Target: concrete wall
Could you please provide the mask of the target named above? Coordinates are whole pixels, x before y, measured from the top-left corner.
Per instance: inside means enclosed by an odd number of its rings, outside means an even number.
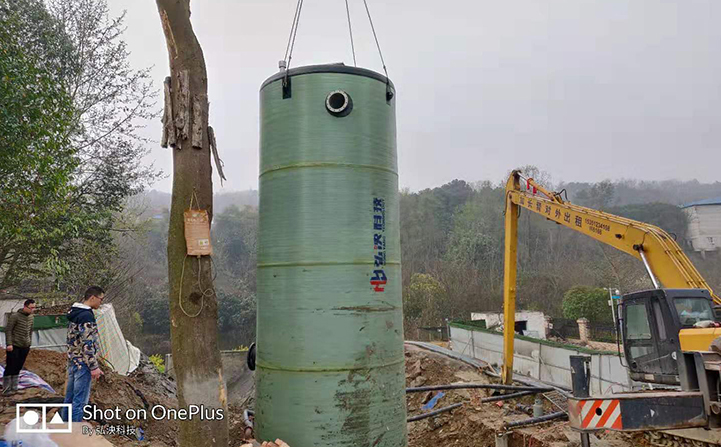
[[[516,322],[523,321],[527,321],[527,330],[522,334],[528,336],[542,339],[546,339],[546,323],[544,314],[542,312],[526,311],[518,311],[515,316]],[[486,322],[486,327],[489,328],[496,326],[502,326],[503,322],[503,313],[493,312],[483,312],[481,313],[471,313],[471,321],[477,321],[482,320]]]
[[[572,386],[571,382],[570,355],[590,355],[578,350],[546,345],[537,341],[515,339],[514,372],[547,383],[570,390]],[[499,334],[471,330],[451,325],[451,349],[455,352],[481,360],[498,367],[503,364],[503,335]],[[591,394],[603,394],[634,389],[635,384],[629,377],[618,356],[600,353],[591,355]]]

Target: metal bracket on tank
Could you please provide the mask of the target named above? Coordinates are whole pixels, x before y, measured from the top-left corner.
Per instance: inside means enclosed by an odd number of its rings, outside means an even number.
[[[283,79],[282,84],[282,98],[285,99],[291,98],[291,79],[288,75]]]
[[[386,100],[389,105],[395,94],[393,90],[390,86],[390,84],[387,80],[386,85]]]

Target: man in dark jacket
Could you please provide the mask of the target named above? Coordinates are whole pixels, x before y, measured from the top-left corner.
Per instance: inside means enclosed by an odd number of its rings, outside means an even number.
[[[29,299],[24,302],[23,308],[9,315],[5,330],[6,338],[6,365],[3,377],[3,395],[9,395],[17,391],[19,375],[23,367],[30,350],[33,325],[34,312],[36,305],[34,300]]]
[[[99,308],[104,297],[104,290],[96,285],[86,291],[82,302],[74,303],[68,314],[69,325],[67,338],[68,356],[68,377],[64,403],[72,405],[71,422],[82,422],[83,408],[89,401],[91,386],[91,379],[98,379],[103,373],[99,367],[97,355],[98,349],[98,329],[93,310]],[[64,420],[69,421],[67,412],[64,407],[60,412]]]

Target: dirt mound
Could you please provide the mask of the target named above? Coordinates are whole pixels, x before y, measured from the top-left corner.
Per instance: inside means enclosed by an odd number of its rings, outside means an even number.
[[[528,415],[521,409],[517,409],[518,404],[529,406],[535,401],[533,395],[502,402],[481,403],[480,399],[491,395],[489,390],[448,390],[436,403],[432,410],[463,402],[463,406],[446,413],[408,424],[409,447],[436,447],[443,446],[466,447],[494,447],[497,433],[501,432],[505,422],[527,419]],[[437,353],[406,345],[406,384],[410,387],[447,384],[460,382],[491,383],[497,380],[467,364]],[[536,426],[521,428],[509,433],[509,447],[562,447],[579,445],[579,435],[571,430],[567,422],[557,421]],[[608,432],[592,439],[593,445],[599,447],[631,447],[640,444],[629,435]],[[420,408],[439,392],[435,391],[426,393],[407,393],[407,406],[409,416],[426,413]],[[544,399],[545,414],[559,410]]]
[[[135,438],[115,436],[106,436],[114,445],[133,445],[176,446],[178,426],[177,422],[164,420],[157,421],[150,417],[150,409],[156,405],[162,405],[168,408],[177,408],[177,400],[174,393],[174,384],[155,371],[149,369],[153,366],[145,359],[140,368],[128,377],[122,376],[104,368],[105,375],[93,383],[90,399],[90,404],[102,410],[120,408],[121,419],[105,420],[102,416],[95,421],[112,425],[129,425],[142,428],[146,442],[140,442]],[[48,383],[57,392],[53,393],[37,388],[21,390],[14,396],[0,399],[0,424],[5,424],[15,417],[15,402],[62,402],[67,378],[67,359],[66,354],[52,351],[33,349],[29,355],[24,368],[35,373]],[[149,416],[146,420],[130,420],[124,417],[129,409],[145,409]],[[5,362],[5,353],[0,351],[0,362]]]
[[[456,403],[463,403],[462,407],[436,416],[408,424],[409,442],[408,447],[437,447],[441,446],[470,447],[495,446],[495,438],[505,422],[529,418],[516,404],[532,405],[534,398],[530,396],[500,403],[481,403],[481,399],[490,395],[488,390],[450,390],[438,399],[433,410]],[[105,376],[93,384],[90,402],[103,410],[120,408],[121,419],[106,421],[111,425],[130,425],[143,428],[145,440],[141,442],[128,436],[107,435],[106,439],[117,446],[177,447],[178,422],[165,420],[156,421],[151,417],[141,421],[124,419],[125,411],[143,409],[149,413],[154,405],[176,408],[175,383],[157,372],[145,356],[138,370],[127,378],[106,370]],[[413,346],[406,346],[406,386],[440,385],[458,382],[490,383],[495,380],[473,367],[457,360]],[[55,393],[35,388],[21,391],[11,398],[0,398],[0,425],[14,419],[16,402],[62,402],[65,387],[67,360],[65,354],[52,351],[32,350],[26,363],[26,368],[43,378],[55,389]],[[564,421],[513,430],[509,435],[509,446],[557,447],[578,445],[579,436]],[[629,447],[641,444],[639,439],[623,434],[607,432],[591,438],[595,447]],[[228,417],[232,447],[243,444],[242,407],[230,407]],[[438,392],[407,394],[408,415],[416,415],[427,411],[420,408],[436,396]],[[545,402],[547,413],[558,410],[549,402]],[[0,351],[0,362],[4,362],[4,352]]]

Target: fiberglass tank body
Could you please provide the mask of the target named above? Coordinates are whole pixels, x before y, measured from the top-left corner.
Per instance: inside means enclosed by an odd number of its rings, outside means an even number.
[[[388,78],[372,71],[339,65],[297,67],[267,79],[260,91],[260,221],[257,284],[256,434],[260,440],[282,439],[294,447],[406,447],[406,424],[398,189],[394,89]]]

